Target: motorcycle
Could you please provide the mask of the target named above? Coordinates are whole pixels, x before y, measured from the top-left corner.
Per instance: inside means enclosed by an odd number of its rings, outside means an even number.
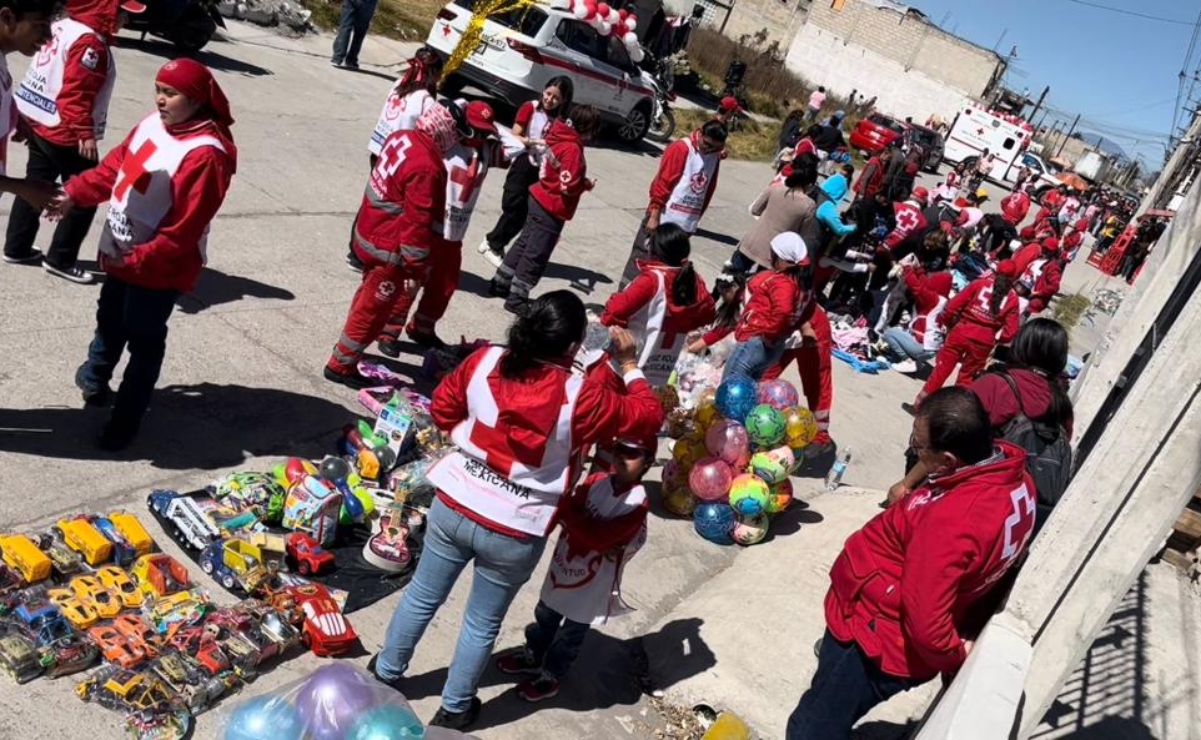
[[[652,87],[655,92],[650,126],[645,137],[655,142],[664,143],[671,141],[676,125],[674,114],[671,110],[669,103],[675,97],[671,93],[673,78],[670,59],[662,59],[656,71],[651,77]]]
[[[218,0],[148,0],[145,12],[130,16],[125,29],[141,32],[143,41],[148,34],[162,38],[173,43],[182,51],[189,54],[198,52],[212,39],[218,27],[225,29],[226,25],[218,10]]]

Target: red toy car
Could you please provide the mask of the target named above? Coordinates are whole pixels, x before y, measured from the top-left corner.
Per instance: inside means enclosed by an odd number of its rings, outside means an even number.
[[[295,532],[288,535],[285,540],[287,557],[301,575],[317,574],[334,567],[335,559],[332,554],[320,547],[319,543],[305,533]]]
[[[302,642],[316,655],[324,657],[343,655],[352,650],[358,641],[357,633],[341,613],[339,607],[325,587],[319,584],[306,584],[290,588],[304,617],[301,633]]]
[[[906,128],[904,123],[880,113],[873,113],[859,121],[856,127],[850,134],[849,143],[852,149],[866,152],[873,155],[882,151],[905,132]]]

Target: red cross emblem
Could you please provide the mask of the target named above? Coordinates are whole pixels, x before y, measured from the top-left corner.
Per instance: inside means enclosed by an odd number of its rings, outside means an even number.
[[[133,187],[138,193],[144,193],[148,185],[146,176],[148,172],[145,166],[149,160],[157,151],[157,145],[150,139],[141,144],[135,152],[127,154],[123,161],[113,192],[114,197],[120,201],[124,200],[129,188]]]
[[[474,156],[469,168],[455,167],[450,172],[449,179],[460,188],[460,192],[458,200],[459,204],[465,204],[469,201],[476,186],[477,175],[479,167],[479,156]]]
[[[442,32],[444,37],[448,37],[452,32],[452,28],[448,24],[444,24],[442,28]]]
[[[705,172],[698,172],[691,177],[690,182],[690,187],[693,192],[699,194],[705,191],[707,184],[707,178]]]

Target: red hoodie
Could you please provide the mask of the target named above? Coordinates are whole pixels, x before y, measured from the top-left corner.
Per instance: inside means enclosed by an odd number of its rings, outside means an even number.
[[[940,325],[950,327],[952,332],[964,338],[984,344],[993,345],[997,343],[1009,344],[1016,335],[1019,328],[1019,302],[1017,294],[1011,289],[1001,303],[1001,307],[995,315],[991,311],[991,298],[994,287],[994,277],[976,279],[949,301],[937,320]]]
[[[1026,218],[1031,206],[1031,200],[1028,194],[1020,190],[1013,193],[1002,200],[1000,205],[1002,214],[1005,220],[1015,227],[1019,224]]]
[[[811,295],[802,290],[791,276],[773,271],[763,271],[752,277],[746,288],[746,302],[735,330],[735,339],[741,343],[759,335],[769,345],[774,345],[785,339],[807,321],[812,314],[814,305]]]
[[[1035,260],[1020,276],[1018,282],[1026,286],[1028,304],[1026,309],[1028,313],[1037,313],[1043,311],[1059,290],[1062,278],[1062,268],[1054,253],[1049,256],[1045,254]],[[1040,269],[1039,261],[1045,260]]]
[[[700,151],[702,136],[700,130],[694,130],[687,139],[679,139],[668,146],[663,152],[656,175],[650,186],[649,197],[649,209],[664,214],[672,209],[673,201],[677,187],[686,169],[691,163],[695,179],[699,174],[699,184],[705,188],[700,209],[697,219],[707,210],[716,187],[720,170],[721,151],[702,155]],[[705,178],[704,171],[707,166],[712,167],[712,176]],[[695,231],[685,227],[685,231]]]
[[[679,305],[674,302],[672,287],[682,268],[670,266],[658,261],[638,261],[637,265],[641,272],[625,289],[612,295],[607,302],[599,322],[606,326],[618,326],[628,329],[631,319],[657,296],[659,281],[657,275],[662,275],[664,286],[665,312],[662,322],[662,333],[669,335],[684,335],[714,321],[716,314],[715,303],[702,278],[694,272],[697,300],[689,305]]]
[[[953,285],[953,277],[949,271],[942,271],[928,276],[922,268],[905,267],[902,274],[909,294],[913,299],[915,306],[915,315],[909,329],[914,338],[926,345],[926,333],[938,316],[936,312],[944,308]]]
[[[582,193],[591,188],[586,176],[586,164],[582,143],[577,132],[568,124],[556,118],[545,138],[547,149],[540,172],[540,180],[530,187],[530,194],[549,214],[564,222],[572,220]]]
[[[998,442],[999,454],[982,462],[930,480],[850,535],[830,571],[831,585],[825,601],[826,623],[833,637],[844,642],[852,641],[887,675],[923,681],[940,673],[954,674],[967,658],[960,630],[972,615],[973,607],[986,597],[1025,550],[1035,527],[1035,487],[1025,468],[1025,451],[1008,443]]]

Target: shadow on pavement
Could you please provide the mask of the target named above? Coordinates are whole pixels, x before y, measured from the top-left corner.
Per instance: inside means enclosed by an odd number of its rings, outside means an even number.
[[[715,242],[732,246],[737,246],[739,243],[739,239],[732,236],[712,231],[702,228],[698,228],[694,236],[707,239]]]
[[[274,74],[271,70],[206,49],[194,54],[184,54],[175,44],[147,35],[142,35],[140,31],[127,29],[120,39],[120,45],[124,48],[136,49],[145,53],[162,57],[167,60],[183,56],[190,56],[214,70],[237,73],[249,76],[265,76]],[[212,40],[216,42],[224,40],[218,35]]]
[[[227,274],[207,267],[201,274],[197,287],[192,293],[181,296],[177,302],[180,311],[186,314],[197,314],[214,306],[235,302],[247,297],[282,300],[295,300],[295,295],[290,291],[245,277]]]
[[[820,513],[810,510],[806,502],[794,500],[790,507],[783,512],[772,517],[771,524],[767,535],[760,544],[766,544],[778,537],[789,536],[799,532],[804,525],[818,524],[824,521],[824,517]]]
[[[567,280],[572,288],[589,295],[601,284],[613,284],[613,279],[606,275],[598,272],[577,266],[552,262],[548,264],[543,277]]]

